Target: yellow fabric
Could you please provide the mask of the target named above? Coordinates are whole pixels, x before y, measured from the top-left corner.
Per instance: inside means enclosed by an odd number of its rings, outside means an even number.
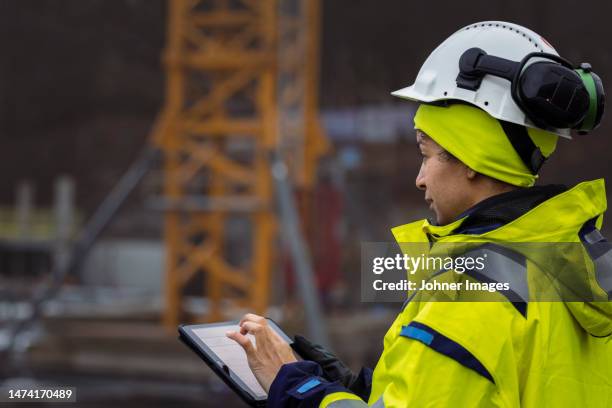
[[[424,132],[446,150],[476,172],[480,173],[516,186],[526,187],[534,185],[538,175],[532,174],[512,146],[498,120],[494,118],[482,110],[473,106],[464,104],[452,104],[447,107],[421,104],[418,109],[414,118],[415,128]],[[553,153],[558,139],[558,135],[539,129],[528,128],[528,134],[546,157]]]
[[[492,317],[494,323],[490,328],[494,331],[504,327],[507,334],[508,319],[499,319],[500,314],[511,315],[511,311],[504,310],[505,302],[487,303],[431,302],[425,303],[411,302],[397,318],[386,334],[384,340],[384,351],[376,366],[373,376],[372,389],[369,401],[370,406],[384,394],[385,408],[442,407],[514,407],[496,385],[473,370],[467,368],[456,361],[434,350],[420,342],[400,335],[401,327],[413,321],[424,323],[453,340],[458,341],[451,328],[444,328],[450,323],[468,328],[475,332],[481,330],[487,319]],[[459,342],[474,354],[481,361],[486,358],[489,350],[479,350],[471,348],[463,342]],[[445,318],[443,324],[429,317],[440,313]],[[480,305],[491,305],[486,314],[479,313]],[[476,310],[471,309],[476,305]]]
[[[441,407],[501,407],[508,408],[573,407],[612,408],[612,337],[599,337],[612,331],[612,302],[529,302],[525,318],[508,301],[488,302],[421,302],[413,300],[400,313],[384,337],[384,349],[373,373],[372,389],[368,402],[371,407],[382,397],[386,408]],[[597,228],[601,227],[603,214],[607,206],[603,179],[583,183],[542,203],[516,220],[494,230],[480,235],[453,234],[453,230],[466,219],[459,219],[450,226],[433,226],[424,219],[393,228],[392,232],[402,249],[419,251],[448,242],[462,243],[481,242],[505,243],[512,242],[579,242],[578,231],[587,220],[597,217]],[[399,335],[402,328],[411,322],[422,323],[467,349],[493,377],[493,382],[449,357],[436,351],[419,341]],[[355,395],[343,392],[328,395],[320,407],[325,408],[333,402],[345,400],[360,400]],[[538,268],[528,260],[527,268],[529,274]]]
[[[370,403],[384,395],[386,407],[443,406],[481,407],[549,407],[584,406],[600,408],[612,406],[612,337],[594,337],[609,334],[612,329],[612,302],[529,302],[526,319],[508,302],[425,302],[411,301],[397,318],[385,336],[383,353],[374,372]],[[424,241],[432,241],[434,246],[447,242],[579,242],[578,231],[587,220],[598,216],[597,224],[600,228],[606,204],[603,180],[582,183],[546,201],[509,224],[480,235],[453,234],[447,226],[433,226],[424,220],[391,229],[399,243],[416,242],[419,248]],[[413,321],[424,324],[463,346],[481,362],[494,379],[493,383],[453,360],[426,347],[419,342],[399,335],[401,327]],[[529,273],[534,273],[535,265],[528,261],[527,266]],[[456,228],[464,219],[452,223]]]
[[[327,408],[331,404],[337,401],[344,400],[352,400],[363,401],[359,397],[353,394],[346,392],[337,392],[326,395],[319,405],[320,408]]]

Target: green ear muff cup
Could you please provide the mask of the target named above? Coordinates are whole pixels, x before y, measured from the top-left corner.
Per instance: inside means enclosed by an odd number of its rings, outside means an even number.
[[[578,126],[578,130],[584,133],[589,131],[595,129],[601,120],[601,116],[603,115],[603,100],[604,96],[603,91],[603,87],[601,83],[601,79],[595,74],[589,71],[582,69],[577,69],[576,71],[580,77],[589,95],[589,108],[583,121]],[[597,85],[598,83],[602,92],[598,92]]]

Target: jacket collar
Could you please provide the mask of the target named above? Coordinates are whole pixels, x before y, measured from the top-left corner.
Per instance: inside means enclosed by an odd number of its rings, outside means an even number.
[[[558,242],[567,239],[572,234],[580,229],[585,222],[602,214],[607,206],[603,178],[591,181],[583,182],[568,190],[558,185],[538,187],[504,193],[484,200],[459,216],[457,220],[442,226],[435,225],[426,220],[421,220],[393,228],[392,232],[398,242],[418,242],[435,241],[445,238],[453,240],[465,240],[466,236],[479,237],[495,240],[538,241]],[[601,227],[601,217],[598,217],[598,227]]]
[[[562,185],[547,185],[527,188],[523,188],[499,194],[486,199],[467,210],[456,218],[464,220],[456,229],[451,232],[454,234],[481,234],[500,227],[516,219],[534,208],[541,203],[567,190],[567,187]]]

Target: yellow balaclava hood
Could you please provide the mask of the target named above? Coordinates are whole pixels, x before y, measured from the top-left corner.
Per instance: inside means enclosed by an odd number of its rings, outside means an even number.
[[[538,176],[531,173],[509,141],[499,121],[477,107],[465,104],[451,104],[447,106],[437,106],[425,104],[420,104],[414,119],[415,127],[425,133],[447,151],[473,170],[479,173],[516,186],[525,187],[533,186]],[[527,128],[528,133],[535,145],[539,147],[544,157],[549,157],[555,149],[558,136],[549,132],[539,129]]]

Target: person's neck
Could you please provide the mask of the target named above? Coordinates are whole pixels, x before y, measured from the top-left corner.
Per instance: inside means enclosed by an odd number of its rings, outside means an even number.
[[[475,206],[483,201],[495,196],[508,192],[517,190],[520,187],[509,185],[495,184],[491,185],[485,185],[475,191],[471,205],[467,206],[466,210]]]

